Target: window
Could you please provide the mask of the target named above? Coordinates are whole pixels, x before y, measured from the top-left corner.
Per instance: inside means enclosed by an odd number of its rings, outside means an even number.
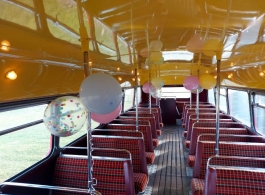
[[[229,88],[228,92],[229,104],[230,114],[234,117],[240,121],[244,123],[248,126],[250,126],[250,116],[249,103],[247,91],[246,93],[245,91],[231,90]]]
[[[28,28],[33,30],[37,30],[37,26],[35,17],[35,13],[33,9],[28,9],[30,8],[26,6],[30,6],[30,7],[34,5],[33,0],[22,1],[20,0],[21,3],[17,3],[12,1],[0,0],[0,5],[1,9],[0,14],[0,19],[15,23],[16,24],[21,25]]]
[[[100,21],[98,19],[94,18],[95,32],[96,42],[97,40],[99,51],[103,54],[107,54],[105,55],[114,56],[110,59],[117,60],[117,56],[116,47],[114,40],[113,33],[111,29]]]
[[[174,60],[185,61],[191,61],[193,59],[194,55],[193,53],[186,51],[163,51],[162,54],[165,62],[166,61],[172,60],[176,61]]]
[[[128,64],[130,64],[130,60],[129,49],[127,43],[124,41],[118,36],[117,35],[117,40],[120,54],[121,60],[121,62]]]
[[[215,105],[215,100],[214,89],[210,89],[209,91],[208,89],[208,102],[214,105]]]
[[[131,108],[132,107],[133,107],[134,90],[133,88],[132,88],[130,89],[125,89],[124,92],[125,96],[124,97],[124,108],[123,110],[125,111]]]
[[[3,130],[18,126],[35,121],[42,119],[43,119],[44,112],[47,106],[47,104],[42,104],[44,105],[35,106],[24,108],[9,111],[1,112],[0,115],[0,122],[1,126],[0,127],[0,131]]]
[[[47,14],[47,21],[48,27],[52,35],[57,38],[63,40],[67,41],[71,43],[79,45],[81,44],[79,40],[80,39],[79,32],[79,28],[80,26],[78,18],[77,7],[76,2],[71,0],[60,0],[56,1],[52,0],[45,0],[43,2],[46,14]],[[83,13],[84,24],[87,30],[88,36],[89,37],[91,37],[90,32],[88,17],[85,11]],[[89,46],[90,50],[93,50],[92,45],[90,41]]]
[[[44,158],[49,154],[50,150],[50,132],[46,128],[43,123],[41,124],[35,125],[24,129],[0,136],[0,167],[2,167],[0,174],[0,183],[11,177],[32,165],[40,160]],[[25,113],[16,114],[12,113],[16,116],[13,116],[6,121],[12,121],[12,123],[16,121],[11,119],[18,116],[23,116]],[[33,118],[35,112],[31,113]],[[14,126],[13,124],[8,126]]]
[[[222,88],[220,90],[220,97],[219,101],[220,105],[219,104],[220,110],[221,110],[225,112],[226,114],[227,112],[227,108],[226,93],[226,89]]]
[[[255,95],[255,103],[257,104],[254,108],[254,124],[255,128],[260,134],[265,135],[265,96],[263,95]]]
[[[160,90],[162,90],[162,97],[160,98],[190,98],[190,91],[186,89],[183,87],[164,87]]]

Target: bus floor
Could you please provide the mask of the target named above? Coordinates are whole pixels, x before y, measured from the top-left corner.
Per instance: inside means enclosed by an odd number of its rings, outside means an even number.
[[[183,129],[179,126],[173,125],[165,125],[162,130],[162,134],[159,138],[159,146],[155,148],[155,152],[156,156],[154,164],[148,166],[149,178],[149,182],[146,190],[144,195],[190,195],[190,182],[192,174],[192,169],[188,168],[187,161],[187,157],[188,153],[185,148],[184,143],[184,139],[182,136]]]

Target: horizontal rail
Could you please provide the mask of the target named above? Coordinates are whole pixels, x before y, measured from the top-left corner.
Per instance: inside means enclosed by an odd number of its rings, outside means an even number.
[[[28,123],[18,126],[4,130],[0,131],[0,136],[13,132],[26,128],[32,126],[42,123],[43,123],[43,119],[42,119]]]
[[[89,189],[75,188],[68,187],[54,186],[47,185],[35,184],[26,183],[12,182],[5,182],[1,184],[4,185],[15,186],[22,187],[39,188],[43,189],[56,190],[62,191],[75,192],[85,193],[89,193]],[[93,191],[94,194],[101,195],[101,193],[96,191]]]

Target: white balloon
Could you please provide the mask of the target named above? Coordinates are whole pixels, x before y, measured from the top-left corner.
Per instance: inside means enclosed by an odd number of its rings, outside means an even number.
[[[85,123],[87,117],[87,113],[85,108],[81,102],[79,98],[72,96],[63,96],[65,97],[61,97],[54,100],[49,104],[45,110],[43,120],[47,128],[53,135],[61,137],[65,137],[70,136],[76,133],[82,128]]]
[[[89,76],[82,82],[80,89],[80,98],[85,107],[90,111],[97,114],[107,114],[113,112],[120,104],[122,100],[122,96],[123,96],[121,87],[117,80],[111,76],[107,74],[100,73],[96,73]]]

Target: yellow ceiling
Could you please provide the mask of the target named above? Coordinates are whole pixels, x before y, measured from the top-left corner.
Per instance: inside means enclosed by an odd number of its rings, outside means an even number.
[[[149,79],[149,75],[162,77],[165,84],[182,84],[185,77],[189,75],[208,74],[216,75],[216,57],[207,56],[202,49],[195,53],[192,61],[166,61],[158,65],[152,63],[146,64],[146,58],[139,55],[142,48],[147,48],[150,41],[159,40],[164,44],[160,51],[187,51],[186,45],[195,34],[200,36],[204,43],[215,38],[224,44],[221,61],[221,77],[222,85],[264,89],[265,67],[265,41],[264,18],[265,4],[264,0],[156,0],[86,0],[81,3],[83,10],[83,18],[89,41],[89,60],[92,66],[92,72],[105,72],[112,75],[121,83],[128,81],[135,86],[135,68],[139,74],[138,78],[141,85]],[[83,57],[80,40],[78,11],[76,2],[72,0],[39,0],[34,4],[33,0],[8,1],[0,0],[0,42],[8,40],[10,44],[8,51],[0,48],[0,83],[0,102],[12,101],[31,98],[70,93],[78,93],[80,85],[84,77],[83,66]],[[15,70],[19,77],[12,82],[4,76],[10,70]]]

